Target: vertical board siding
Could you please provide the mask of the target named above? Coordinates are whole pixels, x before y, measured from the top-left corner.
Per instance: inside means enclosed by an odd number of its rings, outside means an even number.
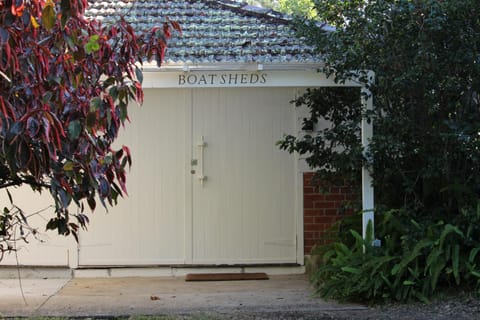
[[[21,240],[17,241],[15,245],[17,250],[17,255],[13,252],[5,254],[4,258],[0,262],[2,266],[11,265],[22,265],[45,266],[68,266],[75,263],[76,253],[76,244],[73,237],[66,237],[58,235],[57,230],[45,230],[45,226],[50,218],[55,216],[52,198],[47,191],[41,194],[32,191],[28,185],[20,188],[9,188],[15,204],[23,210],[28,219],[30,226],[35,228],[38,233],[36,237],[28,236],[28,244]],[[0,190],[0,203],[5,207],[10,208],[10,201],[5,190]]]
[[[130,111],[131,122],[118,139],[118,145],[124,144],[130,147],[133,158],[132,168],[127,177],[128,196],[120,200],[117,206],[110,209],[107,214],[99,207],[88,231],[81,234],[79,264],[84,265],[130,265],[180,263],[185,261],[184,243],[185,239],[185,179],[185,149],[187,130],[185,120],[187,93],[182,90],[160,90],[146,90],[144,106],[131,106]]]
[[[133,158],[132,167],[127,177],[128,195],[107,211],[98,204],[87,231],[81,233],[78,247],[72,238],[52,237],[51,241],[35,246],[29,245],[21,263],[28,265],[61,265],[77,267],[108,266],[126,266],[192,264],[238,264],[299,263],[296,239],[298,230],[296,157],[279,149],[276,143],[285,134],[295,134],[295,107],[289,102],[294,98],[295,88],[223,88],[219,89],[145,89],[145,103],[141,107],[133,106],[129,109],[131,121],[121,133],[116,146],[126,145],[130,147]],[[208,178],[202,186],[197,177],[199,166],[191,166],[191,160],[199,157],[198,143],[202,135],[206,139],[204,173]],[[19,196],[31,211],[45,207],[51,202],[47,194],[32,201],[31,193],[23,187]],[[16,262],[9,258],[1,264]],[[45,221],[36,224],[43,227]]]
[[[294,108],[289,102],[293,96],[293,89],[238,89],[210,89],[194,90],[193,124],[193,140],[198,141],[203,135],[207,144],[205,151],[205,173],[208,177],[203,186],[194,177],[193,186],[193,241],[194,263],[245,263],[296,262],[296,246],[295,185],[294,156],[278,149],[276,142],[285,134],[294,133]],[[198,154],[199,150],[194,142],[194,154]]]

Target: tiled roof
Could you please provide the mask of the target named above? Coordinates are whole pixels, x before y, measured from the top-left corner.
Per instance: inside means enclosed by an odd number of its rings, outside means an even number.
[[[136,30],[148,30],[165,21],[165,17],[178,22],[182,28],[182,34],[175,33],[169,42],[165,60],[166,63],[198,63],[202,64],[221,63],[246,63],[250,62],[265,63],[311,63],[318,62],[319,58],[314,54],[314,50],[295,35],[287,17],[277,12],[267,9],[248,5],[244,3],[229,0],[211,1],[205,1],[187,0],[183,1],[165,0],[91,0],[86,16],[108,23],[124,15]]]

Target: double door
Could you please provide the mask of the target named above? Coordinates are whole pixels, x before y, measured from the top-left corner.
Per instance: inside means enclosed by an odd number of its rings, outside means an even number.
[[[95,213],[88,231],[80,235],[79,264],[83,266],[102,265],[220,264],[297,263],[297,233],[295,160],[293,156],[277,148],[276,143],[285,134],[295,133],[295,109],[289,102],[293,97],[294,89],[224,88],[220,89],[147,89],[144,106],[130,108],[132,122],[118,141],[131,147],[134,162],[126,184],[130,194],[106,214],[99,208]]]

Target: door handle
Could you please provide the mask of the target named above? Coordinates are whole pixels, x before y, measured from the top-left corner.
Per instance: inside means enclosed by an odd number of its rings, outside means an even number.
[[[207,177],[204,173],[204,164],[205,156],[204,158],[205,153],[205,149],[207,145],[207,143],[206,143],[203,135],[202,137],[201,135],[200,140],[197,144],[197,146],[199,149],[199,157],[200,161],[199,166],[199,173],[197,177],[202,185],[202,187],[204,183],[207,178]]]

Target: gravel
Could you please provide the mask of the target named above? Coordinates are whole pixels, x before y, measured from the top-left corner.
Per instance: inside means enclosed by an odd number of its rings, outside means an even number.
[[[277,312],[262,312],[217,313],[213,313],[179,316],[173,319],[198,320],[351,320],[397,320],[401,319],[416,320],[480,320],[480,299],[470,295],[471,296],[452,297],[448,297],[434,301],[428,304],[419,303],[401,304],[389,304],[367,308],[366,310],[342,310],[315,312],[313,313],[308,311],[302,312],[297,311],[291,312],[284,310]]]
[[[230,320],[351,320],[426,320],[480,320],[480,299],[473,296],[462,296],[460,297],[448,297],[440,299],[428,304],[417,303],[403,304],[390,304],[372,307],[362,310],[335,310],[318,312],[302,311],[297,310],[293,311],[289,311],[285,309],[277,311],[254,310],[221,312],[211,311],[196,313],[198,312],[189,312],[186,314],[175,314],[159,316],[122,316],[118,317],[113,316],[75,317],[69,318],[76,320],[113,320],[117,319],[128,320]]]

